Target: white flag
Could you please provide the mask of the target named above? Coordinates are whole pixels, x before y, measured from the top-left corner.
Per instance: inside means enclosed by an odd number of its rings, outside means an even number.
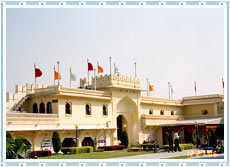
[[[76,81],[76,74],[75,74],[70,71],[70,81]]]
[[[114,72],[115,74],[119,74],[119,69],[116,67],[115,66]]]
[[[172,87],[172,84],[171,86],[171,93],[174,93],[174,91]]]

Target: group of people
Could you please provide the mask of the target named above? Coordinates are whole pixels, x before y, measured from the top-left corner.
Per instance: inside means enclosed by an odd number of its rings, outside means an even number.
[[[169,151],[173,152],[176,151],[174,152],[181,151],[181,149],[179,145],[179,137],[180,137],[178,133],[178,131],[174,132],[174,135],[171,130],[170,132],[169,130],[168,134],[169,148],[168,152],[171,152]],[[173,145],[174,143],[174,147]]]

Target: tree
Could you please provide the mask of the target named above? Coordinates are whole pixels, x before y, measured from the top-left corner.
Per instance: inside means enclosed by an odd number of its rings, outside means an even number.
[[[14,159],[25,158],[27,154],[27,152],[31,147],[30,143],[25,139],[21,137],[16,137],[16,139],[13,138],[10,133],[7,133],[6,136],[6,158],[9,159]]]
[[[128,135],[126,131],[123,131],[122,133],[121,144],[126,146],[127,148],[129,143]]]
[[[14,151],[15,149],[14,139],[13,138],[11,134],[9,133],[7,133],[6,136],[6,158],[9,159],[16,159],[16,155]]]
[[[62,145],[60,137],[58,132],[56,131],[54,131],[53,134],[52,141],[54,152],[57,153],[61,150]]]

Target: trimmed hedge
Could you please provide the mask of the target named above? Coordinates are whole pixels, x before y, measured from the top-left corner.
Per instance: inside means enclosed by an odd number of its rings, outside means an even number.
[[[98,147],[98,149],[103,149],[105,151],[120,150],[122,150],[126,148],[126,146],[124,145],[113,145],[111,146],[106,146]]]
[[[196,147],[192,144],[179,144],[179,145],[182,151],[183,150],[193,149]],[[168,149],[169,147],[169,145],[163,145],[162,149]]]
[[[93,147],[91,146],[85,146],[81,147],[63,147],[61,150],[63,154],[78,154],[85,153],[89,153],[93,152]]]
[[[30,152],[30,156],[31,158],[42,157],[47,156],[51,156],[51,151],[49,150],[41,150],[37,151],[32,151]]]

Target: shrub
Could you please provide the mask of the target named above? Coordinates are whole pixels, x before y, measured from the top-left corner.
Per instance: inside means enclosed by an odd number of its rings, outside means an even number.
[[[192,144],[179,144],[179,145],[182,151],[183,150],[193,149],[196,147]],[[168,149],[169,145],[163,145],[162,149]]]
[[[61,150],[63,154],[78,154],[85,153],[89,153],[93,152],[93,147],[91,146],[85,146],[81,147],[63,147]]]
[[[47,156],[51,156],[51,151],[49,150],[40,150],[36,151],[31,151],[30,156],[32,157],[30,158],[42,157]]]
[[[54,152],[57,153],[59,152],[62,146],[61,140],[58,132],[56,131],[54,131],[53,134],[52,141]]]
[[[98,147],[98,149],[103,149],[105,151],[120,150],[122,150],[127,147],[124,145],[113,145],[111,146],[106,146]]]
[[[128,135],[126,131],[123,131],[122,133],[121,144],[126,146],[127,148],[129,143]]]

